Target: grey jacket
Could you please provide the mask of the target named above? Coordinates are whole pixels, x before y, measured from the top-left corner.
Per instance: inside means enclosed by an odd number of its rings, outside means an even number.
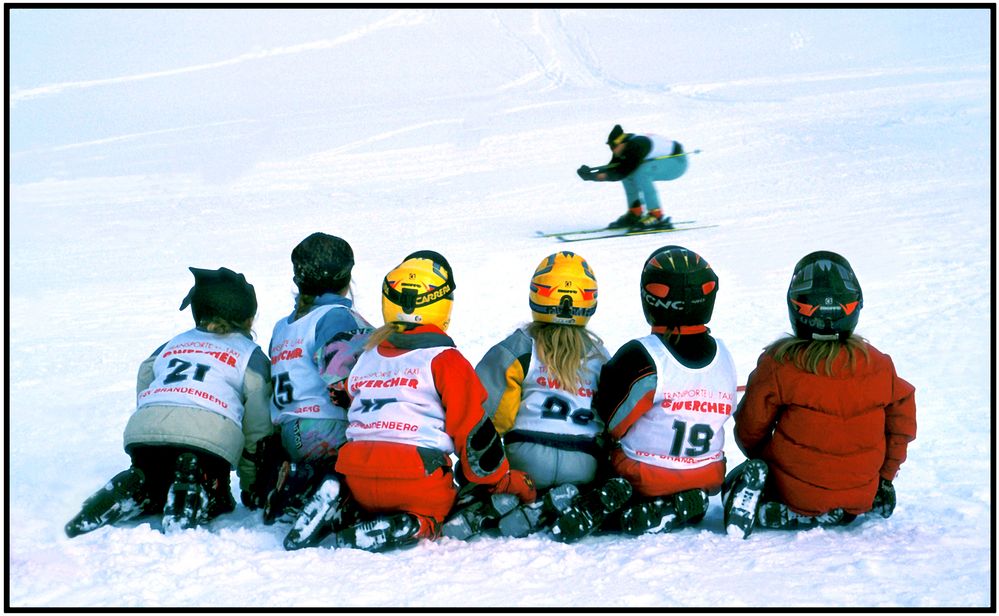
[[[258,347],[252,354],[244,376],[242,395],[244,410],[242,425],[209,410],[186,406],[150,405],[141,407],[130,417],[124,432],[124,448],[127,453],[134,444],[187,446],[222,457],[237,471],[241,490],[247,490],[256,479],[256,465],[245,456],[255,454],[257,442],[272,433],[269,404],[272,391],[269,360]],[[160,347],[140,365],[137,381],[137,393],[147,390],[154,378],[153,363],[164,347]]]

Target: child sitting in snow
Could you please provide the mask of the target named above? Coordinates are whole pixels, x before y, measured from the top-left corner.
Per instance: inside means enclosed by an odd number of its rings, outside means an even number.
[[[352,399],[348,413],[347,441],[340,449],[335,469],[344,479],[328,478],[298,517],[284,545],[290,549],[314,545],[335,531],[335,545],[375,551],[411,545],[422,539],[436,538],[457,494],[450,454],[456,454],[464,479],[490,486],[492,491],[517,495],[525,503],[536,497],[529,476],[510,469],[500,439],[481,405],[487,396],[472,368],[445,332],[449,325],[455,285],[450,264],[435,251],[417,251],[386,275],[382,288],[382,311],[386,324],[372,334],[349,376],[348,392]]]
[[[302,240],[291,252],[295,283],[298,289],[294,311],[275,324],[270,344],[274,391],[271,401],[271,417],[278,429],[275,440],[268,441],[268,460],[262,462],[270,471],[243,500],[250,507],[262,506],[264,523],[271,524],[279,518],[292,521],[326,476],[333,472],[339,447],[345,442],[346,418],[349,399],[345,391],[346,378],[373,327],[352,308],[352,300],[348,297],[354,260],[351,245],[340,237],[318,232]]]
[[[809,254],[796,264],[787,295],[788,310],[794,334],[771,343],[759,358],[734,417],[736,442],[749,459],[727,479],[726,528],[747,537],[754,526],[791,529],[850,522],[859,514],[873,510],[888,518],[896,505],[893,480],[906,456],[908,443],[916,437],[914,386],[897,376],[892,360],[854,333],[863,303],[862,290],[848,261],[837,253],[821,251]]]
[[[560,516],[552,530],[558,540],[575,541],[600,527],[617,528],[629,534],[668,532],[684,523],[697,523],[706,513],[709,494],[718,493],[724,478],[726,462],[723,451],[723,426],[732,412],[737,386],[735,365],[723,342],[711,336],[708,328],[718,288],[718,278],[708,263],[695,252],[679,246],[665,246],[655,251],[645,262],[640,281],[642,307],[652,331],[649,335],[626,343],[603,367],[594,407],[607,425],[609,435],[617,441],[610,462],[626,488],[598,492]]]
[[[267,401],[271,392],[269,361],[251,337],[251,328],[257,308],[255,291],[242,275],[227,269],[208,270],[191,267],[196,282],[181,304],[181,311],[190,304],[196,327],[176,336],[154,352],[138,369],[137,406],[124,431],[124,448],[131,458],[131,467],[115,476],[84,503],[81,510],[65,527],[66,534],[71,537],[144,514],[161,514],[164,531],[189,528],[236,508],[230,488],[230,472],[235,466],[243,490],[255,482],[257,469],[253,461],[257,442],[272,432]]]
[[[529,474],[545,498],[528,505],[519,505],[497,495],[470,495],[444,525],[444,535],[464,539],[472,536],[487,526],[497,525],[504,536],[524,536],[552,524],[555,515],[579,493],[579,486],[590,486],[606,469],[607,457],[604,445],[604,423],[590,408],[600,368],[609,356],[601,340],[585,327],[597,306],[597,280],[585,259],[565,250],[546,257],[535,269],[530,285],[529,301],[533,322],[518,329],[488,351],[475,368],[489,395],[486,408],[503,440],[511,467]]]

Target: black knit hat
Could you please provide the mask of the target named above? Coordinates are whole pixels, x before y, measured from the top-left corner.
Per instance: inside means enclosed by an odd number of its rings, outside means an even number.
[[[294,272],[294,280],[301,294],[316,296],[329,292],[337,292],[343,289],[350,281],[354,258],[351,246],[344,240],[338,237],[320,232],[316,232],[307,237],[294,248],[291,256]]]
[[[607,144],[610,145],[615,144],[615,141],[625,134],[621,126],[619,125],[615,125],[609,134],[607,140]]]
[[[241,323],[255,316],[257,309],[257,304],[254,287],[248,283],[243,275],[223,267],[216,270],[188,267],[195,278],[195,283],[181,304],[180,311],[190,306],[196,324],[214,317],[226,319],[236,323]]]

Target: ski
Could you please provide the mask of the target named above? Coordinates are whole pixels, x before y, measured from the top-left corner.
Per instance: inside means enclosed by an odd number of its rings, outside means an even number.
[[[621,232],[627,231],[630,229],[617,228],[615,229],[605,226],[598,228],[574,230],[569,230],[553,232],[536,231],[537,237],[560,237],[574,235],[587,235],[610,231]],[[688,225],[697,222],[689,219],[689,221],[675,221],[671,224],[678,225]]]
[[[678,232],[716,227],[719,225],[711,224],[709,225],[699,225],[661,229],[618,230],[608,230],[608,232],[603,234],[566,234],[554,236],[561,242],[574,242],[613,238]]]

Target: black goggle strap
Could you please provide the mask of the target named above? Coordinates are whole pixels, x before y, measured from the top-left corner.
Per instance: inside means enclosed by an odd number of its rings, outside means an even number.
[[[415,311],[417,306],[426,306],[444,299],[451,299],[453,291],[453,283],[447,282],[443,285],[427,292],[418,294],[412,289],[405,289],[399,291],[390,287],[387,281],[383,281],[383,296],[393,303],[400,306],[406,314],[410,314]]]
[[[443,299],[450,299],[456,287],[451,271],[451,267],[445,258],[437,252],[428,250],[421,250],[408,255],[403,262],[416,258],[430,260],[433,264],[434,271],[444,279],[444,283],[439,287],[426,292],[418,294],[412,289],[405,288],[400,291],[389,286],[387,278],[383,283],[382,295],[393,303],[400,306],[405,314],[410,314],[414,312],[417,306],[424,306],[432,304]]]
[[[530,306],[531,310],[539,314],[553,314],[561,318],[576,317],[590,317],[596,312],[596,306],[585,308],[575,307],[571,305],[571,298],[564,296],[565,298],[569,298],[570,302],[561,301],[559,305],[544,306],[531,301]]]

